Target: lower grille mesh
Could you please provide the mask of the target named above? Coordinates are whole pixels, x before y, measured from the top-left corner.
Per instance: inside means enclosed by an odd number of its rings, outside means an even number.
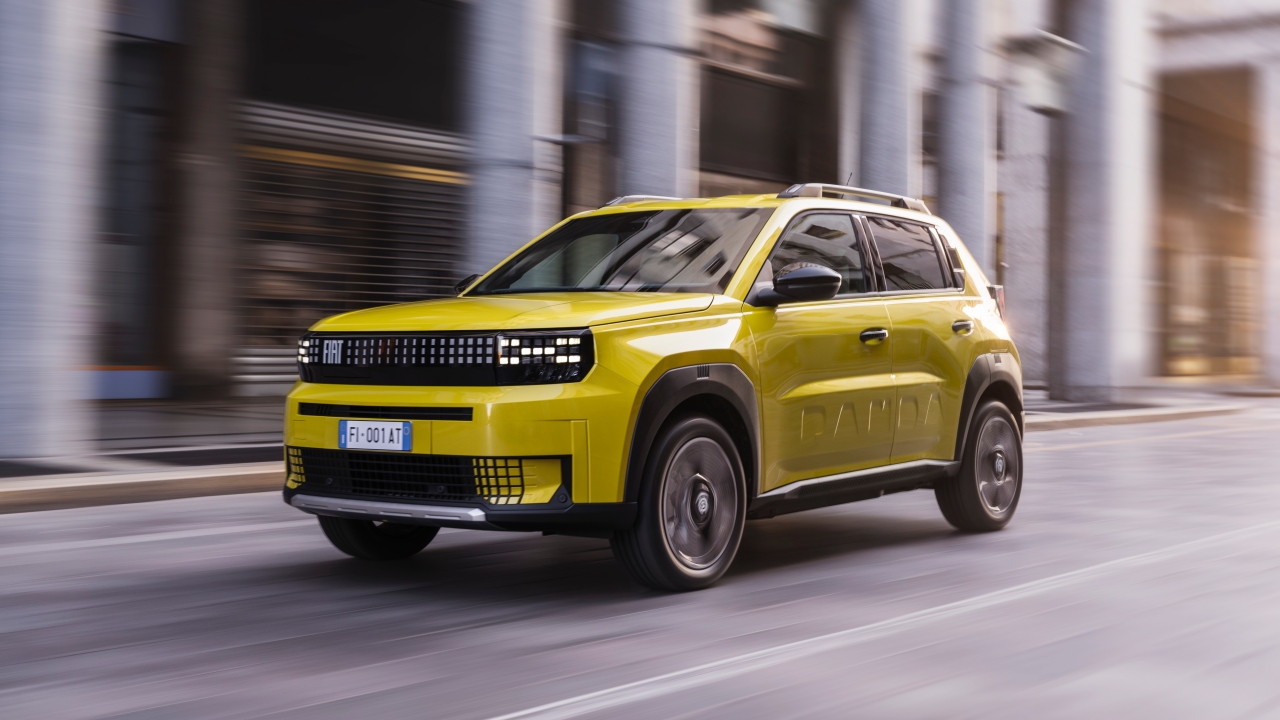
[[[519,504],[525,492],[521,459],[507,458],[431,455],[416,455],[290,447],[287,453],[290,474],[298,476],[308,492],[375,498],[450,501],[471,501],[481,498],[492,504]]]

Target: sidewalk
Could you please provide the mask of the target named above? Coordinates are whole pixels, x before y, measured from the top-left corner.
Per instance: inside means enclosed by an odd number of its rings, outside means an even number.
[[[218,445],[282,443],[283,396],[262,398],[240,398],[223,402],[181,403],[168,401],[130,402],[105,402],[98,407],[99,446],[106,451]]]
[[[283,488],[285,477],[282,461],[212,465],[197,468],[171,469],[141,468],[137,469],[5,478],[0,479],[0,514],[141,502],[182,498],[273,491]]]
[[[0,460],[0,513],[137,502],[188,497],[277,490],[283,486],[282,439],[283,396],[197,403],[155,402],[105,402],[97,407],[98,453],[86,456],[45,459]]]
[[[1104,425],[1120,425],[1179,420],[1239,413],[1249,406],[1236,398],[1225,399],[1217,394],[1200,393],[1171,395],[1162,398],[1160,403],[1074,403],[1049,399],[1045,391],[1028,390],[1024,392],[1026,432],[1044,431]]]
[[[0,460],[0,514],[169,499],[280,490],[284,483],[280,423],[282,398],[191,405],[159,404],[111,406],[103,408],[103,453],[86,457],[31,460]],[[1050,400],[1044,392],[1026,391],[1026,431],[1033,432],[1092,426],[1159,422],[1239,413],[1251,407],[1248,399],[1207,394],[1172,397],[1159,404],[1068,403]]]

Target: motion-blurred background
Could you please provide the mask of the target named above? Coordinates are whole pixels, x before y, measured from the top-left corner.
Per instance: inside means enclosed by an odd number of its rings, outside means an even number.
[[[297,335],[323,315],[449,294],[459,277],[487,268],[556,220],[626,193],[697,196],[776,191],[794,182],[834,182],[920,196],[959,231],[1006,297],[1029,386],[1066,400],[1114,403],[1188,384],[1255,386],[1280,380],[1280,0],[0,0],[0,457],[60,456],[100,450],[199,443],[278,443],[280,399],[294,381],[293,348]]]

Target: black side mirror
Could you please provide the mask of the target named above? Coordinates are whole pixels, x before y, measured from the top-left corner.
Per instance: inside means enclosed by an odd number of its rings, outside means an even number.
[[[782,269],[774,279],[773,288],[758,292],[756,306],[771,307],[787,302],[800,302],[825,300],[833,298],[839,291],[843,278],[838,272],[829,268],[810,263],[795,263]]]
[[[480,277],[480,273],[474,273],[469,275],[454,285],[454,290],[456,295],[460,295],[464,291],[477,279]]]

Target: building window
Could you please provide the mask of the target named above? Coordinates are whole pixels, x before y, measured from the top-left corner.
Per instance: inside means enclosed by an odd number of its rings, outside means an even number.
[[[103,273],[98,287],[103,301],[100,362],[106,366],[137,368],[161,363],[160,313],[165,304],[161,300],[158,267],[163,260],[163,234],[165,213],[165,164],[170,113],[165,69],[171,46],[147,40],[119,39],[111,45],[108,97],[108,127],[102,257]]]
[[[256,0],[246,4],[248,49],[246,67],[246,88],[251,99],[364,114],[406,121],[440,130],[458,131],[460,122],[459,104],[460,46],[463,25],[461,3],[451,0],[379,0],[375,2],[351,2],[347,0]]]
[[[609,0],[576,0],[573,4],[573,31],[568,41],[563,122],[565,140],[563,194],[564,215],[568,215],[596,208],[616,196],[616,155],[617,51],[615,27],[615,3]]]
[[[703,59],[700,140],[701,195],[715,195],[745,192],[774,192],[796,181],[837,181],[835,99],[831,45],[823,33],[835,5],[815,0],[714,0],[700,19],[700,47]]]

